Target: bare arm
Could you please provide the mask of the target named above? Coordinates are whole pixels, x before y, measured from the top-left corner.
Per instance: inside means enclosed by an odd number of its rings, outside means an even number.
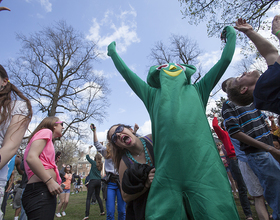
[[[36,176],[40,178],[47,186],[51,194],[55,195],[61,193],[62,191],[61,187],[60,186],[56,181],[45,169],[40,159],[39,160],[39,156],[42,152],[46,144],[46,140],[42,139],[38,139],[33,142],[32,143],[29,151],[26,158],[26,162],[27,162],[30,168]]]
[[[30,121],[31,120],[26,120],[23,124],[21,120],[25,119],[25,116],[21,115],[14,115],[11,120],[10,124],[5,135],[3,142],[2,147],[0,150],[0,154],[1,158],[0,163],[0,168],[1,170],[16,153],[22,141],[22,139],[25,133],[27,128]]]
[[[5,7],[0,7],[0,11],[6,10],[11,11],[9,8]]]
[[[5,192],[9,192],[11,188],[14,181],[14,172],[13,170],[9,180],[9,184]]]
[[[152,169],[149,173],[147,180],[146,180],[144,189],[140,192],[133,194],[129,194],[125,193],[122,189],[122,183],[123,175],[127,167],[123,161],[124,160],[121,160],[119,169],[119,173],[120,185],[122,197],[125,202],[129,202],[134,200],[136,199],[147,191],[151,186],[154,176],[155,172],[155,168]]]
[[[264,150],[268,152],[279,162],[280,162],[280,151],[273,147],[262,142],[258,141],[242,132],[238,132],[231,136],[234,138],[248,145]]]
[[[240,18],[236,21],[236,25],[234,28],[241,32],[243,32],[254,44],[259,52],[265,59],[267,63],[267,65],[271,65],[275,63],[279,56],[278,53],[278,51],[270,42],[255,31],[253,30],[252,26],[247,23],[245,19]]]

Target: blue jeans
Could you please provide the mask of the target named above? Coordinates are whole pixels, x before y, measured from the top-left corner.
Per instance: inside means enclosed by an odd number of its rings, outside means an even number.
[[[27,217],[25,211],[23,207],[22,202],[21,201],[21,212],[19,220],[27,220]],[[25,188],[22,190],[21,200],[22,198],[22,196],[24,192]]]
[[[106,204],[107,216],[107,220],[114,220],[115,206],[115,199],[117,195],[117,200],[118,216],[118,220],[125,220],[126,204],[123,200],[121,194],[120,190],[118,187],[117,183],[115,183],[109,182],[107,186],[107,197]]]
[[[273,211],[273,219],[276,220],[280,220],[280,166],[278,162],[274,159],[270,153],[266,152],[259,152],[255,153],[251,153],[247,155],[249,165],[258,178],[264,190],[264,197]]]
[[[252,216],[252,213],[250,207],[250,203],[247,196],[247,188],[242,176],[241,172],[239,168],[238,161],[235,157],[235,159],[230,158],[230,160],[229,167],[233,177],[237,184],[239,195],[240,202],[244,213],[246,217],[251,216]]]

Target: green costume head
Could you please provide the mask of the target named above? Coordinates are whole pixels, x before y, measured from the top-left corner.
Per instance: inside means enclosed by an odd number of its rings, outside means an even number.
[[[147,77],[147,83],[152,87],[156,88],[160,88],[161,86],[161,81],[160,79],[162,75],[165,76],[166,76],[166,74],[172,77],[176,77],[180,75],[183,77],[186,77],[187,84],[190,84],[191,82],[191,77],[196,71],[196,67],[192,65],[180,64],[171,63],[167,63],[162,65],[152,66],[149,71],[149,73]],[[180,73],[182,73],[184,70],[185,75]]]

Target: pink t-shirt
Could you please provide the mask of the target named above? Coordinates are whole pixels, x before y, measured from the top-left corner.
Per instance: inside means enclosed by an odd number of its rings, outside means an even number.
[[[39,156],[39,158],[44,166],[45,170],[52,169],[55,171],[58,184],[61,184],[61,180],[58,169],[55,163],[55,151],[52,140],[52,131],[49,129],[42,129],[36,133],[32,138],[28,144],[25,151],[24,156],[24,163],[25,171],[28,177],[28,181],[30,179],[32,175],[34,175],[33,171],[31,170],[26,161],[26,158],[28,153],[30,149],[31,144],[36,140],[43,139],[47,141],[47,142],[43,150]]]

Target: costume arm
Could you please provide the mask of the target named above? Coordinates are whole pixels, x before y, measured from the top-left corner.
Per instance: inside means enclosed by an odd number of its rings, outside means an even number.
[[[206,107],[210,93],[215,86],[218,82],[226,70],[230,63],[232,59],[235,49],[236,38],[236,34],[234,28],[230,26],[228,26],[224,28],[223,33],[225,36],[227,40],[227,42],[223,51],[222,55],[220,59],[200,81],[196,84],[199,91],[201,95],[204,106],[206,109]]]
[[[131,88],[136,94],[144,103],[146,107],[147,107],[149,99],[149,92],[152,88],[149,86],[139,77],[132,71],[131,71],[117,53],[116,50],[116,44],[117,43],[113,42],[108,46],[108,54],[112,59],[117,69],[121,74]]]

